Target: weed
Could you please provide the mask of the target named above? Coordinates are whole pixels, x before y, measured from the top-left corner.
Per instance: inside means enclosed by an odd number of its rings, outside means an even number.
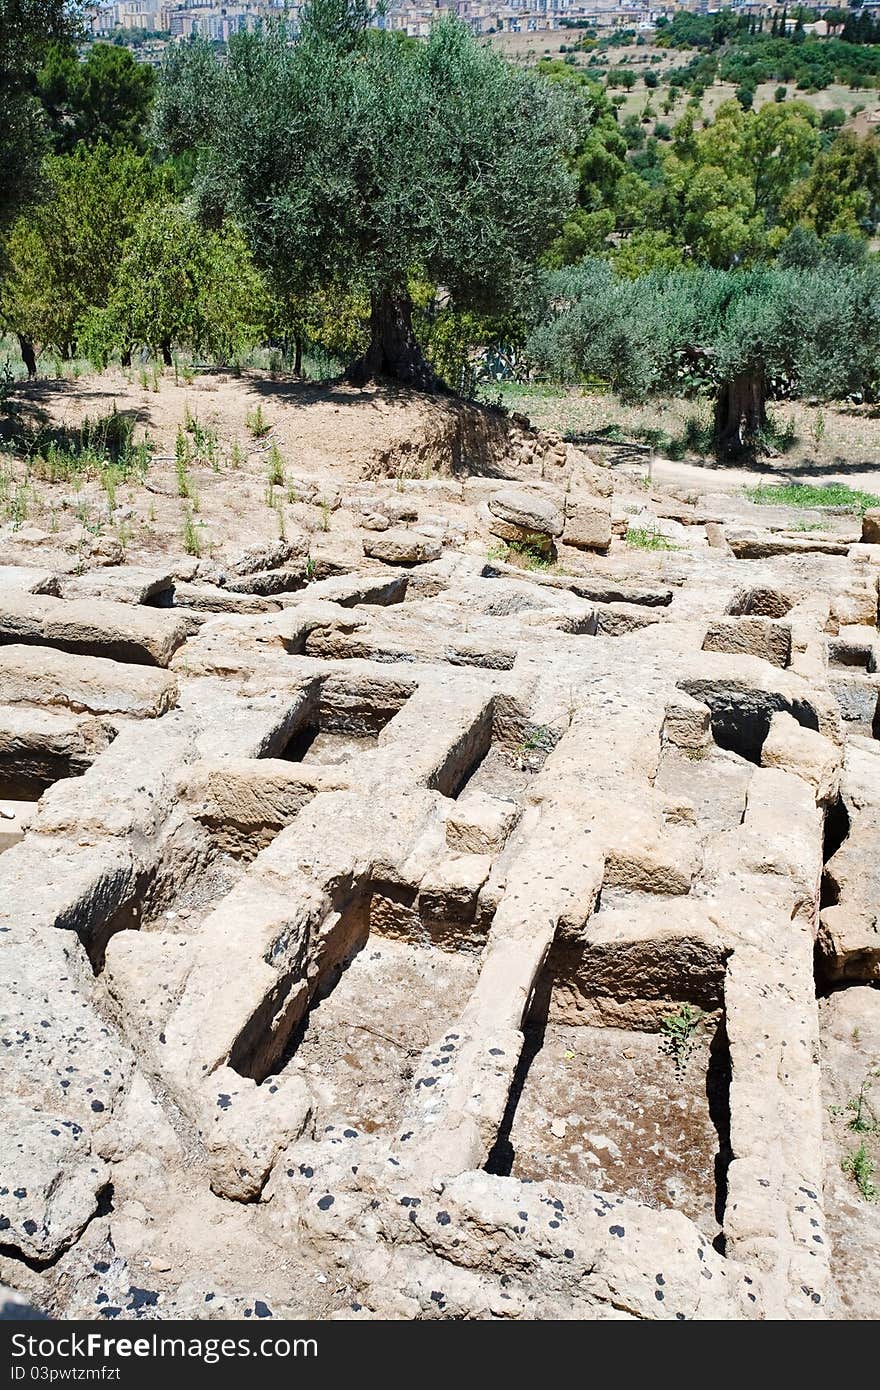
[[[702,1010],[685,1002],[661,1021],[660,1030],[664,1037],[664,1048],[673,1058],[676,1070],[680,1072],[685,1066],[695,1043],[696,1033],[704,1017]]]
[[[111,465],[102,470],[100,477],[100,481],[107,497],[108,511],[111,516],[116,507],[116,488],[118,479],[116,469]]]
[[[29,489],[26,483],[17,483],[14,490],[8,500],[6,506],[7,518],[11,521],[13,530],[18,530],[28,518]]]
[[[76,432],[61,432],[44,443],[44,436],[38,435],[28,447],[34,475],[50,482],[69,482],[78,490],[82,477],[100,477],[112,465],[118,481],[142,480],[146,474],[154,445],[148,437],[140,445],[133,442],[134,420],[114,410],[107,416],[93,421],[86,419]]]
[[[868,1072],[863,1080],[857,1096],[848,1101],[846,1109],[852,1113],[852,1118],[848,1120],[847,1127],[854,1132],[862,1134],[877,1132],[880,1128],[880,1120],[868,1100],[868,1092],[871,1087],[873,1080],[880,1076],[880,1068]]]
[[[826,433],[826,422],[824,412],[820,407],[817,411],[811,423],[810,433],[812,441],[817,448],[820,445]]]
[[[537,770],[556,745],[559,736],[547,725],[539,725],[533,727],[522,739],[515,749],[515,760],[521,769]]]
[[[323,500],[320,502],[321,516],[320,529],[324,532],[329,531],[330,525],[331,507],[329,501]]]
[[[234,469],[239,469],[244,462],[244,454],[238,438],[233,443],[229,456],[229,466]]]
[[[282,457],[274,441],[267,456],[267,467],[270,486],[276,486],[283,487],[285,482]]]
[[[681,548],[664,535],[656,528],[628,528],[626,535],[626,542],[630,547],[651,551],[677,551]]]
[[[305,572],[307,581],[311,581],[315,576],[317,569],[317,562],[310,554],[306,559]]]
[[[880,506],[880,496],[851,488],[841,483],[822,485],[802,483],[760,485],[743,489],[747,498],[758,505],[780,505],[806,509],[839,508],[859,515],[871,507]]]
[[[178,427],[175,451],[175,464],[178,495],[183,498],[192,498],[192,486],[188,471],[190,459],[190,448],[189,443],[182,429]]]
[[[259,403],[249,411],[246,418],[246,425],[251,434],[255,438],[262,438],[269,433],[271,426],[264,416],[262,409],[262,405]]]
[[[868,1202],[874,1202],[880,1194],[874,1180],[875,1164],[868,1152],[864,1139],[857,1149],[844,1157],[841,1163],[841,1167],[844,1173],[853,1178],[862,1197]]]
[[[512,541],[508,543],[508,554],[513,554],[519,558],[524,568],[532,570],[544,570],[549,569],[552,563],[552,558],[546,552],[544,548],[545,543],[543,538],[536,533],[523,540]]]
[[[183,533],[183,545],[185,553],[195,557],[200,557],[202,553],[202,548],[198,530],[191,511],[186,510]]]

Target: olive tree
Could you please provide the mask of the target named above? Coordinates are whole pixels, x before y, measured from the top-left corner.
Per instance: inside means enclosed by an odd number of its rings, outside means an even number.
[[[412,329],[411,278],[442,285],[458,306],[488,312],[527,297],[541,252],[552,242],[574,202],[573,180],[563,160],[578,113],[577,99],[479,46],[462,24],[446,18],[435,24],[427,41],[417,44],[390,33],[369,30],[358,0],[312,0],[295,40],[283,22],[234,37],[224,64],[201,42],[175,47],[168,53],[157,105],[157,133],[172,153],[196,145],[200,154],[197,193],[204,218],[233,215],[280,300],[290,303],[330,286],[364,295],[369,303],[369,346],[350,371],[358,383],[383,376],[422,386],[435,384]]]
[[[606,263],[594,261],[547,278],[545,316],[532,335],[528,349],[541,370],[559,380],[577,380],[589,375],[604,377],[624,397],[636,400],[658,393],[677,393],[700,387],[714,398],[714,448],[719,460],[733,460],[752,454],[768,438],[767,399],[775,384],[830,400],[852,394],[877,395],[880,345],[880,272],[875,265],[857,266],[828,263],[816,270],[766,268],[750,271],[658,272],[630,280],[618,279]]]

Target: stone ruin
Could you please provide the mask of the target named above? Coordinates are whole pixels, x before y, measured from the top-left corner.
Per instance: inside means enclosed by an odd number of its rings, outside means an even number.
[[[640,487],[559,443],[499,476],[366,481],[351,490],[359,552],[311,568],[292,544],[242,553],[226,566],[116,565],[59,572],[18,564],[0,568],[0,927],[4,986],[0,1277],[20,1296],[60,1317],[580,1318],[755,1319],[877,1316],[880,1224],[841,1169],[847,1128],[830,1122],[880,1056],[877,830],[880,825],[877,628],[880,545],[765,526]],[[638,506],[673,528],[681,548],[669,556],[628,550],[619,539]],[[555,566],[518,567],[524,553],[558,558]]]

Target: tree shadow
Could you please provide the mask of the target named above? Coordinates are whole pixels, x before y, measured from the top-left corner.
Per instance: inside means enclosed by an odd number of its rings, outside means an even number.
[[[0,441],[17,453],[32,454],[39,448],[51,445],[70,451],[78,451],[90,440],[103,440],[112,455],[117,444],[125,438],[129,439],[135,426],[152,422],[149,411],[141,407],[117,409],[113,393],[92,392],[95,401],[110,401],[110,407],[91,416],[86,416],[80,424],[53,423],[50,416],[40,403],[52,398],[47,394],[42,394],[35,403],[29,399],[25,410],[17,409],[0,420]]]

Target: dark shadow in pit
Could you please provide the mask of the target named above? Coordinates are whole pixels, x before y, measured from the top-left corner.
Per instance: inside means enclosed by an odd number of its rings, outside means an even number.
[[[713,739],[718,747],[734,753],[752,763],[760,765],[763,746],[768,734],[773,713],[787,712],[806,728],[818,731],[819,723],[816,711],[807,701],[789,700],[779,693],[757,690],[738,690],[723,681],[693,679],[678,682],[678,687],[710,708]]]

